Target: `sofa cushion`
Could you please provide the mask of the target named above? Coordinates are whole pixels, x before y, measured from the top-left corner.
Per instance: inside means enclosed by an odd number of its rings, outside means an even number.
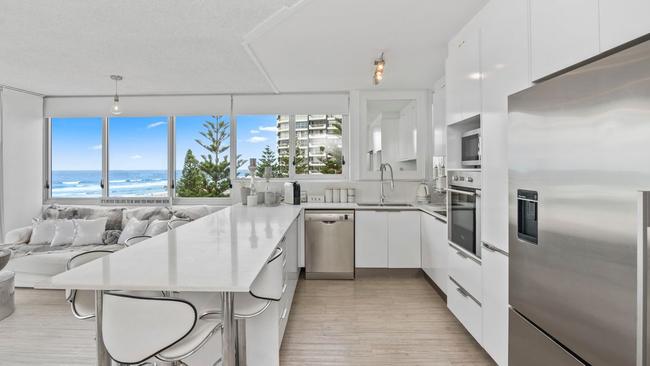
[[[75,235],[75,228],[74,224],[72,220],[49,220],[51,221],[55,221],[55,232],[51,242],[51,246],[58,246],[72,243],[74,239]]]
[[[54,219],[91,219],[89,220],[107,217],[106,230],[122,230],[122,213],[125,208],[110,208],[90,206],[76,206],[54,205],[43,206],[41,217],[45,220]]]
[[[136,218],[132,217],[128,222],[124,228],[118,240],[118,244],[125,244],[126,240],[132,237],[144,235],[148,225],[149,225],[149,221],[145,220],[140,220]]]
[[[117,244],[122,231],[120,230],[107,230],[103,233],[102,238],[102,242],[106,245]]]
[[[151,221],[147,227],[145,232],[144,235],[153,237],[154,236],[161,234],[167,231],[168,229],[168,224],[169,220],[164,220],[156,219]]]
[[[177,208],[174,209],[174,216],[180,218],[192,220],[192,221],[202,217],[208,215],[210,212],[207,205],[198,205],[194,206],[190,206]]]
[[[168,220],[172,217],[172,213],[170,209],[166,207],[156,206],[158,207],[146,207],[126,209],[124,210],[122,218],[122,228],[125,228],[130,219],[133,218],[143,221],[141,220],[151,221],[156,219],[163,220]]]
[[[94,244],[103,244],[102,235],[105,231],[106,223],[108,219],[107,216],[92,220],[80,220],[78,219],[74,220],[75,232],[74,239],[72,243],[73,246],[89,245]]]
[[[12,230],[8,232],[5,236],[5,244],[15,244],[28,243],[30,239],[32,232],[32,226],[26,226],[28,227],[23,227]]]
[[[33,224],[31,237],[30,238],[29,244],[50,244],[54,236],[55,232],[55,227],[57,220],[36,220]]]

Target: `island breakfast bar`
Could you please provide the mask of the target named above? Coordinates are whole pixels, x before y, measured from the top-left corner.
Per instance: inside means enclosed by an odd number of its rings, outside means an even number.
[[[221,210],[175,229],[53,277],[47,281],[40,283],[37,287],[47,289],[75,289],[96,291],[97,306],[97,346],[98,366],[110,365],[111,361],[102,342],[101,331],[102,292],[110,290],[200,292],[221,293],[222,304],[217,304],[223,311],[223,366],[234,366],[236,362],[235,349],[234,294],[238,292],[248,292],[253,282],[301,212],[300,206],[260,207],[249,207],[236,205]]]

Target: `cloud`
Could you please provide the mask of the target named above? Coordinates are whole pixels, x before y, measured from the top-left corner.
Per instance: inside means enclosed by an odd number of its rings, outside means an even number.
[[[250,133],[253,134],[258,134],[261,132],[258,130],[250,130]]]
[[[102,149],[102,145],[100,144],[96,145],[94,145],[89,147],[89,149],[94,150],[100,150]]]
[[[276,133],[277,131],[277,127],[275,126],[261,126],[257,128],[261,131],[270,132]]]
[[[264,142],[268,140],[268,138],[259,136],[254,136],[246,140],[246,142],[253,143],[259,143]]]
[[[153,128],[158,127],[164,125],[166,125],[166,122],[162,121],[158,121],[160,122],[154,122],[147,125],[147,128]]]
[[[137,159],[141,159],[144,157],[138,154],[136,154],[131,156],[130,155],[130,159],[137,160]]]

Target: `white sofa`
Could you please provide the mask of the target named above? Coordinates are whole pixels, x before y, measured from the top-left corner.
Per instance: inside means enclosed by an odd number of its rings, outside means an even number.
[[[91,245],[75,246],[68,245],[52,247],[48,244],[28,244],[32,230],[31,226],[19,228],[8,232],[5,236],[5,241],[0,248],[12,250],[12,257],[5,269],[16,272],[15,281],[15,287],[33,287],[37,283],[66,270],[66,265],[69,259],[75,255],[86,251],[99,249],[110,250],[118,250],[124,248],[123,244],[112,243],[131,217],[145,220],[181,218],[193,220],[217,211],[224,207],[201,205],[203,206],[176,206],[172,208],[156,206],[152,207],[75,206],[57,205],[45,205],[42,210],[41,216],[35,219],[43,220],[60,219],[89,219],[103,217],[108,217],[104,239],[109,244],[99,243]]]

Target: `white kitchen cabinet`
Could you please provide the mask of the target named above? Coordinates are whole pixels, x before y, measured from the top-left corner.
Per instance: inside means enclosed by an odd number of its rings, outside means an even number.
[[[483,71],[481,128],[482,136],[481,146],[482,154],[482,189],[481,232],[482,240],[508,252],[508,168],[507,141],[508,119],[508,96],[531,86],[530,78],[528,26],[528,5],[522,0],[491,0],[483,10],[481,53],[481,67]]]
[[[447,293],[448,272],[447,265],[447,222],[426,213],[420,213],[420,220],[422,269],[444,293]]]
[[[458,248],[452,244],[448,244],[447,251],[448,268],[449,276],[450,277],[467,291],[478,301],[482,301],[482,270],[480,261],[463,250]]]
[[[434,156],[447,156],[446,147],[446,89],[445,78],[439,80],[434,87],[432,105],[432,130],[433,136],[431,137],[433,142],[433,147],[432,151]]]
[[[482,255],[483,289],[482,309],[483,313],[482,320],[482,345],[487,352],[496,362],[500,366],[508,365],[508,257],[502,253],[483,248]]]
[[[600,43],[601,51],[605,51],[642,36],[650,32],[650,1],[646,0],[599,0],[600,30]]]
[[[412,211],[394,211],[388,212],[388,268],[421,268],[420,237],[420,211]]]
[[[388,268],[388,211],[357,210],[355,214],[355,266],[361,268]]]
[[[472,22],[459,33],[459,35],[450,41],[448,49],[448,58],[446,62],[446,81],[447,93],[446,97],[447,121],[449,124],[461,121],[470,117],[480,114],[481,110],[481,73],[479,52],[480,40],[480,29],[473,23]]]
[[[470,294],[460,285],[451,278],[448,279],[447,307],[474,338],[480,343],[482,343],[482,312],[480,302]]]
[[[531,54],[532,80],[538,80],[596,55],[600,52],[599,41],[599,25],[598,0],[530,0],[530,10],[531,24],[530,28],[531,40]],[[618,6],[622,6],[618,1]]]

